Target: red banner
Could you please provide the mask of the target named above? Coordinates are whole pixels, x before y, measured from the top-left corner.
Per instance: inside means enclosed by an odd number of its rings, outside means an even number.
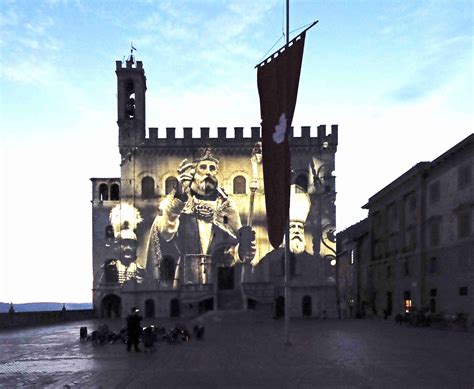
[[[290,190],[290,155],[288,139],[296,103],[301,66],[304,48],[305,36],[305,31],[269,59],[259,65],[257,73],[257,80],[260,99],[260,107],[262,123],[262,144],[265,197],[269,240],[274,248],[279,247],[282,243],[285,229],[288,222]]]

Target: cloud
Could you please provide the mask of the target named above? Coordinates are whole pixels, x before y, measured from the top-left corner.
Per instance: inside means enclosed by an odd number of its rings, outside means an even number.
[[[389,94],[396,100],[405,102],[416,100],[424,97],[437,90],[445,84],[450,82],[453,78],[458,76],[460,69],[462,69],[464,63],[472,63],[472,59],[469,53],[469,49],[472,44],[471,38],[467,36],[458,36],[454,37],[450,37],[431,43],[425,48],[426,56],[416,63],[416,70],[413,76],[403,85]]]
[[[53,29],[55,25],[53,17],[45,13],[42,7],[32,10],[12,4],[0,15],[0,34],[2,38],[3,50],[10,55],[0,57],[0,77],[9,81],[23,84],[44,85],[51,83],[58,79],[61,70],[55,65],[58,58],[55,54],[61,49],[63,43],[54,36],[58,32]]]
[[[399,76],[387,95],[390,99],[400,102],[410,102],[427,97],[436,92],[444,85],[452,81],[458,74],[466,68],[465,64],[472,66],[472,15],[463,7],[461,2],[450,3],[437,1],[424,1],[420,2],[401,2],[391,3],[384,7],[379,20],[379,31],[374,48],[389,46],[393,49],[385,61],[391,61],[389,66],[394,69],[392,73]]]

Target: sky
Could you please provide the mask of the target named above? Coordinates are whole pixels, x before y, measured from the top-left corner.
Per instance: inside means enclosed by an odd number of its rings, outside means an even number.
[[[255,65],[284,43],[284,0],[188,1],[84,1],[80,0],[22,1],[0,0],[0,271],[0,301],[19,303],[36,301],[89,302],[92,298],[92,256],[91,177],[116,177],[120,176],[117,125],[115,60],[121,60],[130,53],[130,41],[137,48],[136,59],[143,61],[147,79],[147,127],[176,127],[178,137],[183,126],[211,127],[211,137],[219,126],[251,128],[260,124],[260,117]],[[336,156],[337,230],[342,230],[367,216],[361,208],[370,197],[418,162],[432,160],[473,132],[473,6],[471,1],[291,1],[290,13],[290,32],[319,19],[307,36],[293,125],[297,127],[339,124],[339,144]]]

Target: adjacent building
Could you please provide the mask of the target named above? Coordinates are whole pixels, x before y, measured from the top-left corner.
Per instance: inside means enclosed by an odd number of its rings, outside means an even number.
[[[474,163],[474,136],[472,134],[431,162],[420,162],[370,198],[363,208],[368,210],[368,218],[338,234],[338,270],[340,310],[347,310],[347,296],[354,300],[354,290],[358,290],[355,298],[358,313],[393,314],[408,312],[415,308],[424,309],[432,313],[456,314],[465,313],[474,319],[474,235],[473,231],[474,193],[473,167]],[[348,279],[358,279],[351,283]]]

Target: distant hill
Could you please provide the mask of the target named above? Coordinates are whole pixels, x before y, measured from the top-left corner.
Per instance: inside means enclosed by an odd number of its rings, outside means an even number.
[[[58,311],[62,309],[64,303],[50,302],[36,302],[38,303],[33,303],[13,304],[14,308],[16,312],[24,312],[47,311]],[[92,303],[66,303],[65,305],[67,310],[73,310],[92,309]],[[0,313],[4,313],[9,311],[10,307],[10,303],[4,303],[0,302]]]

